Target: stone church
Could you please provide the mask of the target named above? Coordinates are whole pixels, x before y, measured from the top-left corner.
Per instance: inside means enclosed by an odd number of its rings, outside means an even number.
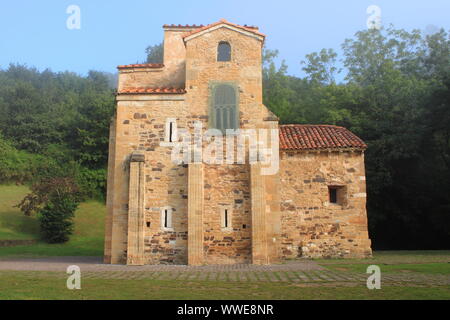
[[[368,235],[364,157],[365,143],[345,128],[331,125],[280,125],[277,117],[263,105],[262,86],[262,50],[265,38],[257,27],[235,24],[223,20],[209,25],[164,25],[164,64],[135,64],[119,66],[116,113],[111,125],[110,135],[104,263],[140,265],[149,264],[273,264],[289,258],[310,257],[365,257],[371,255],[371,243]],[[241,160],[216,162],[198,156],[209,138],[201,138],[195,147],[184,149],[183,161],[174,161],[174,151],[188,145],[186,136],[202,135],[207,131],[215,132],[214,141],[221,141],[216,132],[227,134],[223,148],[233,151],[240,147],[244,155]],[[267,157],[255,150],[265,144],[271,148],[270,158],[276,170],[267,170]],[[258,132],[242,140],[245,144],[233,143],[233,138],[240,139],[243,132]],[[218,155],[223,151],[221,146],[213,153]],[[273,135],[261,134],[264,129]]]

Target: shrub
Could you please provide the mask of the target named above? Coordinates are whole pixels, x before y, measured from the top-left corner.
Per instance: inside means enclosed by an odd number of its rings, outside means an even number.
[[[73,197],[68,194],[63,194],[49,200],[38,213],[38,217],[40,224],[41,233],[44,240],[49,243],[61,243],[69,241],[69,237],[73,232],[73,222],[74,214],[78,206],[78,202]]]
[[[40,224],[41,231],[43,239],[50,243],[60,243],[68,241],[73,231],[73,218],[76,210],[81,199],[81,194],[78,187],[73,178],[69,177],[53,177],[44,179],[32,185],[32,192],[25,197],[18,206],[23,211],[25,215],[29,215],[37,213]]]
[[[80,166],[77,172],[76,181],[82,193],[84,199],[90,198],[105,201],[106,197],[107,169],[90,169]]]

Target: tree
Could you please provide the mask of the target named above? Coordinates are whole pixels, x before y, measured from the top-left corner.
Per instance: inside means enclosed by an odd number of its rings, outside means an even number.
[[[306,61],[303,61],[300,63],[306,66],[302,68],[308,75],[308,78],[312,81],[314,81],[320,84],[326,84],[330,85],[335,83],[335,76],[341,71],[336,67],[336,63],[337,53],[332,49],[323,49],[318,53],[314,52],[306,55]]]
[[[270,50],[264,56],[264,102],[280,119],[281,123],[309,123],[316,124],[327,123],[345,126],[361,137],[369,146],[365,153],[366,164],[367,202],[370,234],[375,248],[394,249],[428,249],[449,248],[443,243],[450,243],[450,232],[448,228],[450,216],[450,167],[450,107],[449,103],[450,43],[448,33],[443,30],[424,38],[418,30],[409,31],[395,29],[391,26],[387,29],[361,31],[343,43],[343,61],[347,76],[345,82],[338,84],[334,83],[335,62],[338,58],[334,51],[324,49],[319,52],[307,55],[304,70],[309,76],[305,79],[289,76],[285,66],[276,69],[274,62],[277,52]]]
[[[164,54],[164,50],[163,43],[162,43],[155,45],[151,45],[146,48],[147,59],[147,63],[162,64],[163,62]]]
[[[378,79],[388,76],[384,72],[392,68],[400,71],[404,74],[414,76],[420,75],[423,70],[419,62],[421,58],[422,52],[420,49],[421,43],[421,35],[419,30],[414,30],[410,32],[403,30],[397,30],[391,26],[386,29],[371,29],[357,32],[354,39],[346,39],[342,45],[344,53],[344,65],[348,71],[346,79],[364,86],[369,85]]]
[[[73,231],[73,218],[81,198],[79,188],[71,177],[55,177],[42,180],[32,186],[32,192],[26,196],[18,206],[26,215],[37,214],[40,224],[40,228],[43,239],[50,243],[60,243],[67,242]]]
[[[287,66],[283,60],[279,68],[276,68],[275,59],[278,55],[278,50],[263,49],[263,94],[264,104],[279,117],[282,123],[288,119],[292,119],[293,116],[292,111],[292,105],[290,102],[295,93],[289,86],[290,81],[287,75]]]

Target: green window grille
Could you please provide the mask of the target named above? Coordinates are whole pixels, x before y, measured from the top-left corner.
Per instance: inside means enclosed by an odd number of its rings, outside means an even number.
[[[212,113],[213,111],[213,127],[220,130],[224,133],[226,133],[225,129],[238,129],[238,123],[237,104],[236,91],[234,87],[230,85],[223,84],[217,85],[214,89],[214,103]]]

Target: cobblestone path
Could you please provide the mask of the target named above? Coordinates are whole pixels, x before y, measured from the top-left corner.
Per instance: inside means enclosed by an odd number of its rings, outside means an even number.
[[[101,263],[101,258],[95,257],[54,257],[50,258],[30,259],[16,259],[0,260],[0,276],[11,271],[22,271],[31,277],[50,276],[67,277],[66,270],[69,265],[76,265],[80,267],[83,279],[118,279],[139,280],[143,279],[166,280],[195,281],[257,282],[285,282],[323,285],[330,284],[354,285],[365,284],[369,274],[327,269],[313,261],[305,260],[289,261],[283,264],[264,266],[246,264],[234,265],[215,265],[201,266],[167,265],[130,266],[118,265],[107,265]],[[436,274],[404,273],[382,273],[382,283],[396,285],[414,285],[435,286],[450,285],[450,276]]]

